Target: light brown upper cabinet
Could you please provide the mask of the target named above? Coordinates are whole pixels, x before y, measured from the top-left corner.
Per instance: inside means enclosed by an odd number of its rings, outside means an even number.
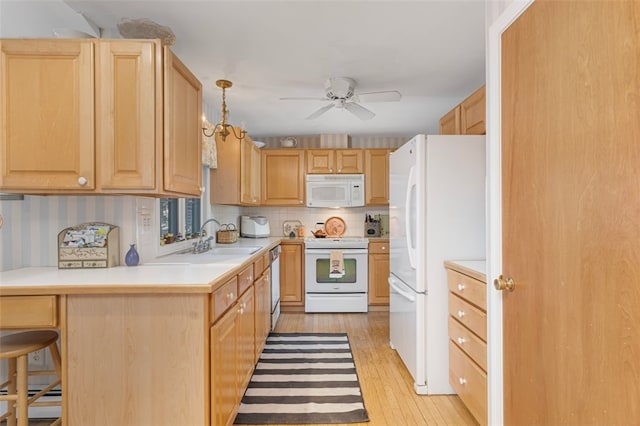
[[[291,206],[304,206],[305,193],[304,150],[300,149],[262,149],[262,180],[261,184],[262,188],[262,205]]]
[[[482,135],[486,133],[486,104],[485,87],[484,85],[467,98],[460,104],[461,128],[461,134],[470,135]]]
[[[363,173],[363,150],[359,149],[310,149],[306,151],[306,174],[356,174]]]
[[[365,175],[365,205],[389,205],[389,159],[390,149],[367,149],[364,151],[365,163],[364,173]]]
[[[486,100],[485,91],[486,87],[484,85],[477,90],[441,118],[439,122],[439,133],[444,135],[449,134],[477,135],[486,134]]]
[[[36,40],[0,40],[1,69],[0,144],[4,161],[0,165],[0,191],[9,192],[47,194],[133,194],[164,197],[199,196],[201,192],[201,84],[168,48],[163,48],[157,40]]]
[[[217,169],[211,169],[210,175],[211,195],[211,202],[215,204],[238,205],[256,205],[260,203],[260,192],[261,170],[260,151],[247,135],[242,141],[231,134],[223,141],[216,133],[217,163]]]
[[[439,134],[444,135],[457,135],[461,134],[460,113],[460,105],[458,105],[449,112],[442,117],[439,122]]]

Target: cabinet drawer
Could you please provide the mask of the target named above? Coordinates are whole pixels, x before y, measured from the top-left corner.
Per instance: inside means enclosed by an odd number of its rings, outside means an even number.
[[[240,295],[253,284],[254,278],[253,270],[254,268],[252,264],[238,274],[238,291]]]
[[[449,313],[457,320],[485,341],[486,341],[486,313],[453,294],[449,292]]]
[[[448,329],[449,337],[454,343],[468,355],[486,372],[487,368],[487,346],[485,342],[474,334],[452,317],[450,316],[448,321],[449,323]]]
[[[237,277],[234,277],[212,293],[211,308],[211,323],[215,322],[230,306],[234,304],[238,297],[238,281]]]
[[[44,296],[12,296],[0,297],[0,328],[4,329],[35,328],[40,328],[57,327],[58,323],[57,303],[56,296],[42,295]]]
[[[369,254],[382,254],[389,253],[389,241],[387,240],[385,241],[370,241],[369,244],[369,248],[368,250]]]
[[[462,298],[486,311],[486,296],[487,288],[485,283],[453,270],[447,269],[447,281],[449,290]]]
[[[255,277],[259,277],[264,269],[265,265],[264,260],[264,256],[259,256],[255,261],[253,265],[253,276]]]
[[[449,379],[451,385],[469,410],[481,425],[487,424],[487,375],[451,341],[449,341]]]

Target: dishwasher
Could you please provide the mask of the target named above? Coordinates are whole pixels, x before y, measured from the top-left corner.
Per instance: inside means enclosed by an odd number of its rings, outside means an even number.
[[[279,258],[281,250],[279,245],[270,251],[271,267],[271,330],[274,331],[280,314],[280,260]]]

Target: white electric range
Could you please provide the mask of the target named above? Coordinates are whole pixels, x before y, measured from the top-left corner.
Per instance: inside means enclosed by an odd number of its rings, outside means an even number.
[[[321,238],[311,237],[305,239],[305,312],[368,312],[368,238],[359,237]],[[334,259],[341,259],[344,267],[339,273],[331,270],[331,261],[332,254]]]

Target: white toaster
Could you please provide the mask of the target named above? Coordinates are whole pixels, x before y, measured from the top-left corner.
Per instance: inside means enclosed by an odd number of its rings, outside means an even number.
[[[262,216],[241,216],[240,227],[240,233],[241,237],[256,238],[260,238],[269,237],[270,231],[269,223],[266,217]]]

